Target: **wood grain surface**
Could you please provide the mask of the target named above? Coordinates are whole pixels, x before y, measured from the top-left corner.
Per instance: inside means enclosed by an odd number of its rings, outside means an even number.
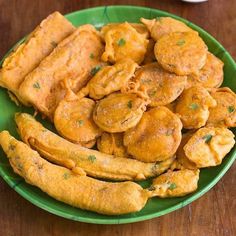
[[[142,235],[148,236],[152,235],[175,236],[232,236],[236,235],[236,167],[235,163],[223,178],[215,187],[202,197],[191,204],[181,209],[162,217],[137,223],[120,225],[95,225],[71,221],[55,216],[40,209],[28,202],[20,196],[0,178],[0,236],[17,235],[29,236],[64,235],[113,236],[117,235],[128,236],[133,235],[137,236]],[[91,0],[0,0],[0,57],[2,57],[15,42],[28,33],[44,18],[52,12],[57,10],[64,14],[81,9],[102,5],[136,5],[152,7],[170,12],[188,19],[206,30],[220,41],[236,60],[236,0],[209,0],[208,2],[197,4],[192,4],[184,3],[178,0],[121,0],[110,0],[105,1]]]

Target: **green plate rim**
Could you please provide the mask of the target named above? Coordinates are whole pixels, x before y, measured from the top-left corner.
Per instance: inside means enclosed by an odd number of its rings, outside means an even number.
[[[231,154],[230,160],[228,162],[214,179],[201,190],[182,202],[178,203],[173,206],[155,213],[146,214],[145,216],[136,216],[131,218],[123,219],[97,219],[80,216],[71,215],[70,213],[63,212],[43,204],[30,196],[21,189],[19,188],[14,188],[15,191],[24,198],[36,206],[46,211],[51,213],[71,220],[83,222],[87,223],[100,224],[121,224],[138,222],[158,217],[167,214],[183,207],[189,204],[200,197],[211,189],[223,176],[232,165],[236,158],[236,149],[234,149]],[[66,18],[72,17],[79,12],[91,11],[95,11],[103,9],[105,11],[109,8],[131,8],[141,10],[149,10],[155,12],[155,13],[173,17],[174,18],[182,21],[194,28],[198,31],[204,34],[220,48],[223,50],[227,58],[233,65],[236,71],[236,64],[234,60],[224,47],[212,36],[200,27],[189,21],[183,18],[165,11],[160,10],[152,8],[138,6],[128,5],[110,5],[108,6],[102,6],[84,9],[72,12],[65,15]],[[12,187],[14,183],[10,178],[3,173],[2,169],[0,169],[0,175],[5,181],[8,185]],[[4,56],[0,62],[1,66],[6,57],[13,49],[13,48],[24,40],[24,37],[10,49]]]

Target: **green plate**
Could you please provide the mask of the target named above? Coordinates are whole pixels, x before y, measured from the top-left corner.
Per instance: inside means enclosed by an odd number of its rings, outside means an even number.
[[[236,148],[234,148],[227,156],[221,165],[213,168],[209,168],[201,170],[199,185],[198,190],[194,193],[184,197],[168,199],[162,199],[154,198],[149,200],[144,209],[136,213],[117,216],[106,216],[75,208],[55,200],[37,188],[25,183],[23,179],[14,174],[4,153],[0,149],[0,173],[4,180],[17,192],[26,199],[35,205],[49,212],[66,218],[83,222],[102,224],[114,224],[127,223],[141,221],[164,215],[180,208],[190,203],[198,198],[211,189],[222,177],[234,162],[236,155]],[[141,7],[127,6],[109,6],[105,7],[100,7],[82,10],[66,15],[67,18],[76,26],[89,23],[99,27],[110,22],[121,22],[125,21],[132,22],[139,22],[139,17],[152,18],[159,16],[170,16],[182,21],[195,30],[198,31],[208,46],[210,51],[220,58],[224,63],[224,73],[225,77],[223,85],[227,86],[236,92],[236,64],[229,54],[219,42],[202,29],[195,25],[181,18],[159,10]],[[19,138],[16,132],[15,125],[13,117],[15,112],[20,111],[28,112],[32,114],[33,110],[28,108],[18,107],[10,100],[5,89],[0,89],[0,130],[9,130],[15,137]],[[52,129],[52,125],[44,121],[43,124]],[[148,181],[141,183],[143,186],[148,186]],[[233,133],[236,133],[235,128]]]

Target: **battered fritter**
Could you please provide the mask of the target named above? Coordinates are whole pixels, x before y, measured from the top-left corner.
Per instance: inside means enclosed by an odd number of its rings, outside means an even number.
[[[157,17],[159,18],[151,19],[152,20],[141,18],[140,20],[147,28],[150,32],[151,36],[155,41],[159,40],[162,36],[175,32],[195,32],[196,34],[198,33],[194,31],[182,22],[177,20],[170,17]]]
[[[149,39],[149,40],[146,53],[144,59],[142,63],[143,65],[151,63],[156,61],[155,55],[154,52],[155,41],[153,39]]]
[[[62,138],[45,128],[31,116],[25,113],[20,114],[16,114],[15,120],[22,140],[36,150],[43,156],[50,161],[71,169],[74,173],[81,172],[81,168],[90,176],[100,178],[104,178],[112,180],[141,180],[156,176],[166,171],[174,161],[173,157],[165,161],[157,163],[145,163],[125,157],[117,157],[100,152],[95,150],[84,148],[76,144],[74,144]]]
[[[209,115],[209,109],[216,106],[216,102],[214,99],[204,87],[198,86],[194,86],[187,89],[185,90],[178,99],[176,103],[175,111],[179,114],[184,128],[189,129],[196,129],[201,127],[205,125],[208,119]]]
[[[100,152],[116,156],[121,157],[128,157],[128,155],[125,147],[123,143],[123,138],[124,134],[122,133],[111,133],[103,132],[101,136],[100,138],[99,136],[97,143],[97,147]]]
[[[180,143],[181,139],[181,134],[182,124],[179,118],[167,108],[162,106],[151,109],[144,113],[139,123],[133,128],[125,132],[124,139],[124,144],[127,148],[127,152],[131,155],[138,160],[146,162],[150,162],[161,161],[168,159],[174,155]]]
[[[26,100],[19,94],[18,90],[26,75],[38,66],[39,63],[47,56],[51,53],[58,43],[72,33],[76,28],[63,16],[59,12],[55,12],[50,15],[37,26],[29,35],[22,44],[21,44],[7,57],[5,59],[2,65],[2,68],[0,72],[0,86],[4,87],[15,94],[20,101],[26,105],[29,105],[28,100]]]
[[[92,118],[93,110],[95,106],[95,102],[91,99],[87,98],[82,98],[80,99],[75,96],[69,94],[60,102],[55,111],[54,120],[54,124],[57,130],[62,136],[71,141],[79,144],[86,147],[90,147],[94,146],[97,137],[101,135],[101,131],[94,122]]]
[[[236,95],[230,88],[226,87],[223,88],[215,89],[213,89],[210,94],[216,100],[217,104],[218,105],[214,107],[209,110],[210,112],[209,118],[206,125],[211,126],[232,127],[236,127]]]
[[[159,39],[155,46],[154,51],[157,60],[161,65],[165,69],[178,75],[182,75],[197,74],[200,69],[205,65],[207,56],[207,47],[204,42],[196,33],[192,32],[176,32],[165,35]]]
[[[94,99],[100,99],[107,95],[111,94],[110,93],[118,91],[127,86],[129,79],[133,77],[135,71],[138,66],[139,65],[130,59],[122,59],[115,64],[111,66],[106,66],[96,73],[96,75],[88,82],[87,86],[80,90],[78,94],[76,95],[79,97],[83,97],[89,95],[89,97],[93,98]]]
[[[200,73],[196,74],[188,75],[187,86],[186,85],[187,88],[195,85],[200,85],[206,88],[216,88],[220,87],[223,81],[223,67],[224,65],[222,61],[211,53],[209,51],[207,54],[206,64],[203,67],[199,72]]]
[[[136,74],[134,81],[139,84],[142,90],[146,92],[151,102],[150,102],[149,106],[155,106],[166,105],[170,103],[176,99],[180,95],[184,89],[186,85],[187,80],[186,76],[178,76],[165,70],[157,63],[151,63],[140,68]]]
[[[106,44],[105,49],[105,51],[102,56],[102,60],[106,62],[109,61],[109,62],[114,63],[120,60],[125,58],[129,58],[138,63],[139,64],[143,61],[144,57],[145,54],[147,50],[148,40],[147,40],[145,35],[143,34],[138,33],[129,23],[125,22],[125,23],[120,24],[106,31],[104,35],[104,39]]]
[[[22,98],[32,105],[46,116],[53,120],[54,112],[59,101],[64,97],[65,93],[64,89],[61,86],[61,81],[65,79],[69,82],[71,89],[76,91],[85,85],[90,77],[92,72],[94,72],[94,68],[99,69],[96,67],[99,63],[100,57],[104,49],[101,39],[95,28],[91,25],[84,25],[80,27],[72,34],[61,42],[48,57],[45,58],[36,69],[26,76],[25,81],[20,85],[19,93]],[[94,58],[90,58],[90,54],[94,54]]]
[[[146,106],[147,102],[143,99],[139,97],[135,94],[128,94],[114,93],[99,101],[96,105],[93,114],[93,118],[95,123],[103,130],[112,133],[123,132],[133,127],[138,123],[142,116],[144,111],[146,110]]]
[[[195,163],[198,168],[208,167],[213,166],[220,165],[223,159],[230,151],[233,147],[235,143],[234,139],[234,135],[228,128],[211,127],[207,128],[205,127],[200,129],[195,133],[192,136],[185,145],[183,149],[187,158],[194,163]]]

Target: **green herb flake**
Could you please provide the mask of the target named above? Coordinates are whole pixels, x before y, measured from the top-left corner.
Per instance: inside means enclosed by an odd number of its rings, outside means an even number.
[[[205,143],[209,143],[211,140],[213,136],[210,134],[208,134],[206,135],[201,138],[205,140]]]
[[[233,113],[235,111],[235,107],[234,106],[230,106],[229,105],[228,110],[229,113]]]
[[[91,71],[91,75],[94,76],[101,68],[101,66],[98,66],[94,67]]]
[[[173,190],[178,187],[177,186],[175,183],[171,183],[169,187],[168,188],[169,190]]]
[[[54,48],[57,47],[57,43],[54,41],[52,41],[51,44]]]
[[[15,145],[11,144],[9,146],[9,150],[14,151],[15,149]]]
[[[181,46],[185,44],[185,40],[181,39],[176,43],[176,45]]]
[[[119,47],[120,46],[124,46],[126,43],[126,42],[124,38],[120,38],[122,39],[119,39],[117,43]]]
[[[130,101],[132,100],[128,101],[127,106],[130,110],[132,107],[132,101]]]
[[[156,95],[157,91],[153,90],[154,91],[149,92],[149,96],[152,97],[154,97]]]
[[[94,54],[92,52],[90,55],[90,59],[94,59]]]
[[[159,21],[161,20],[161,17],[156,17],[156,20]]]
[[[38,82],[37,82],[33,84],[33,87],[37,89],[40,89],[40,86]]]
[[[67,172],[63,174],[63,178],[66,180],[70,178],[70,173]]]
[[[197,110],[199,107],[199,105],[195,103],[193,103],[189,105],[189,108],[193,110]]]
[[[153,191],[157,189],[153,186],[150,186],[148,189],[148,191]]]
[[[77,123],[79,126],[79,127],[83,126],[84,122],[83,120],[78,120]]]
[[[89,155],[88,158],[88,160],[92,162],[92,163],[96,160],[96,156],[94,155]]]

